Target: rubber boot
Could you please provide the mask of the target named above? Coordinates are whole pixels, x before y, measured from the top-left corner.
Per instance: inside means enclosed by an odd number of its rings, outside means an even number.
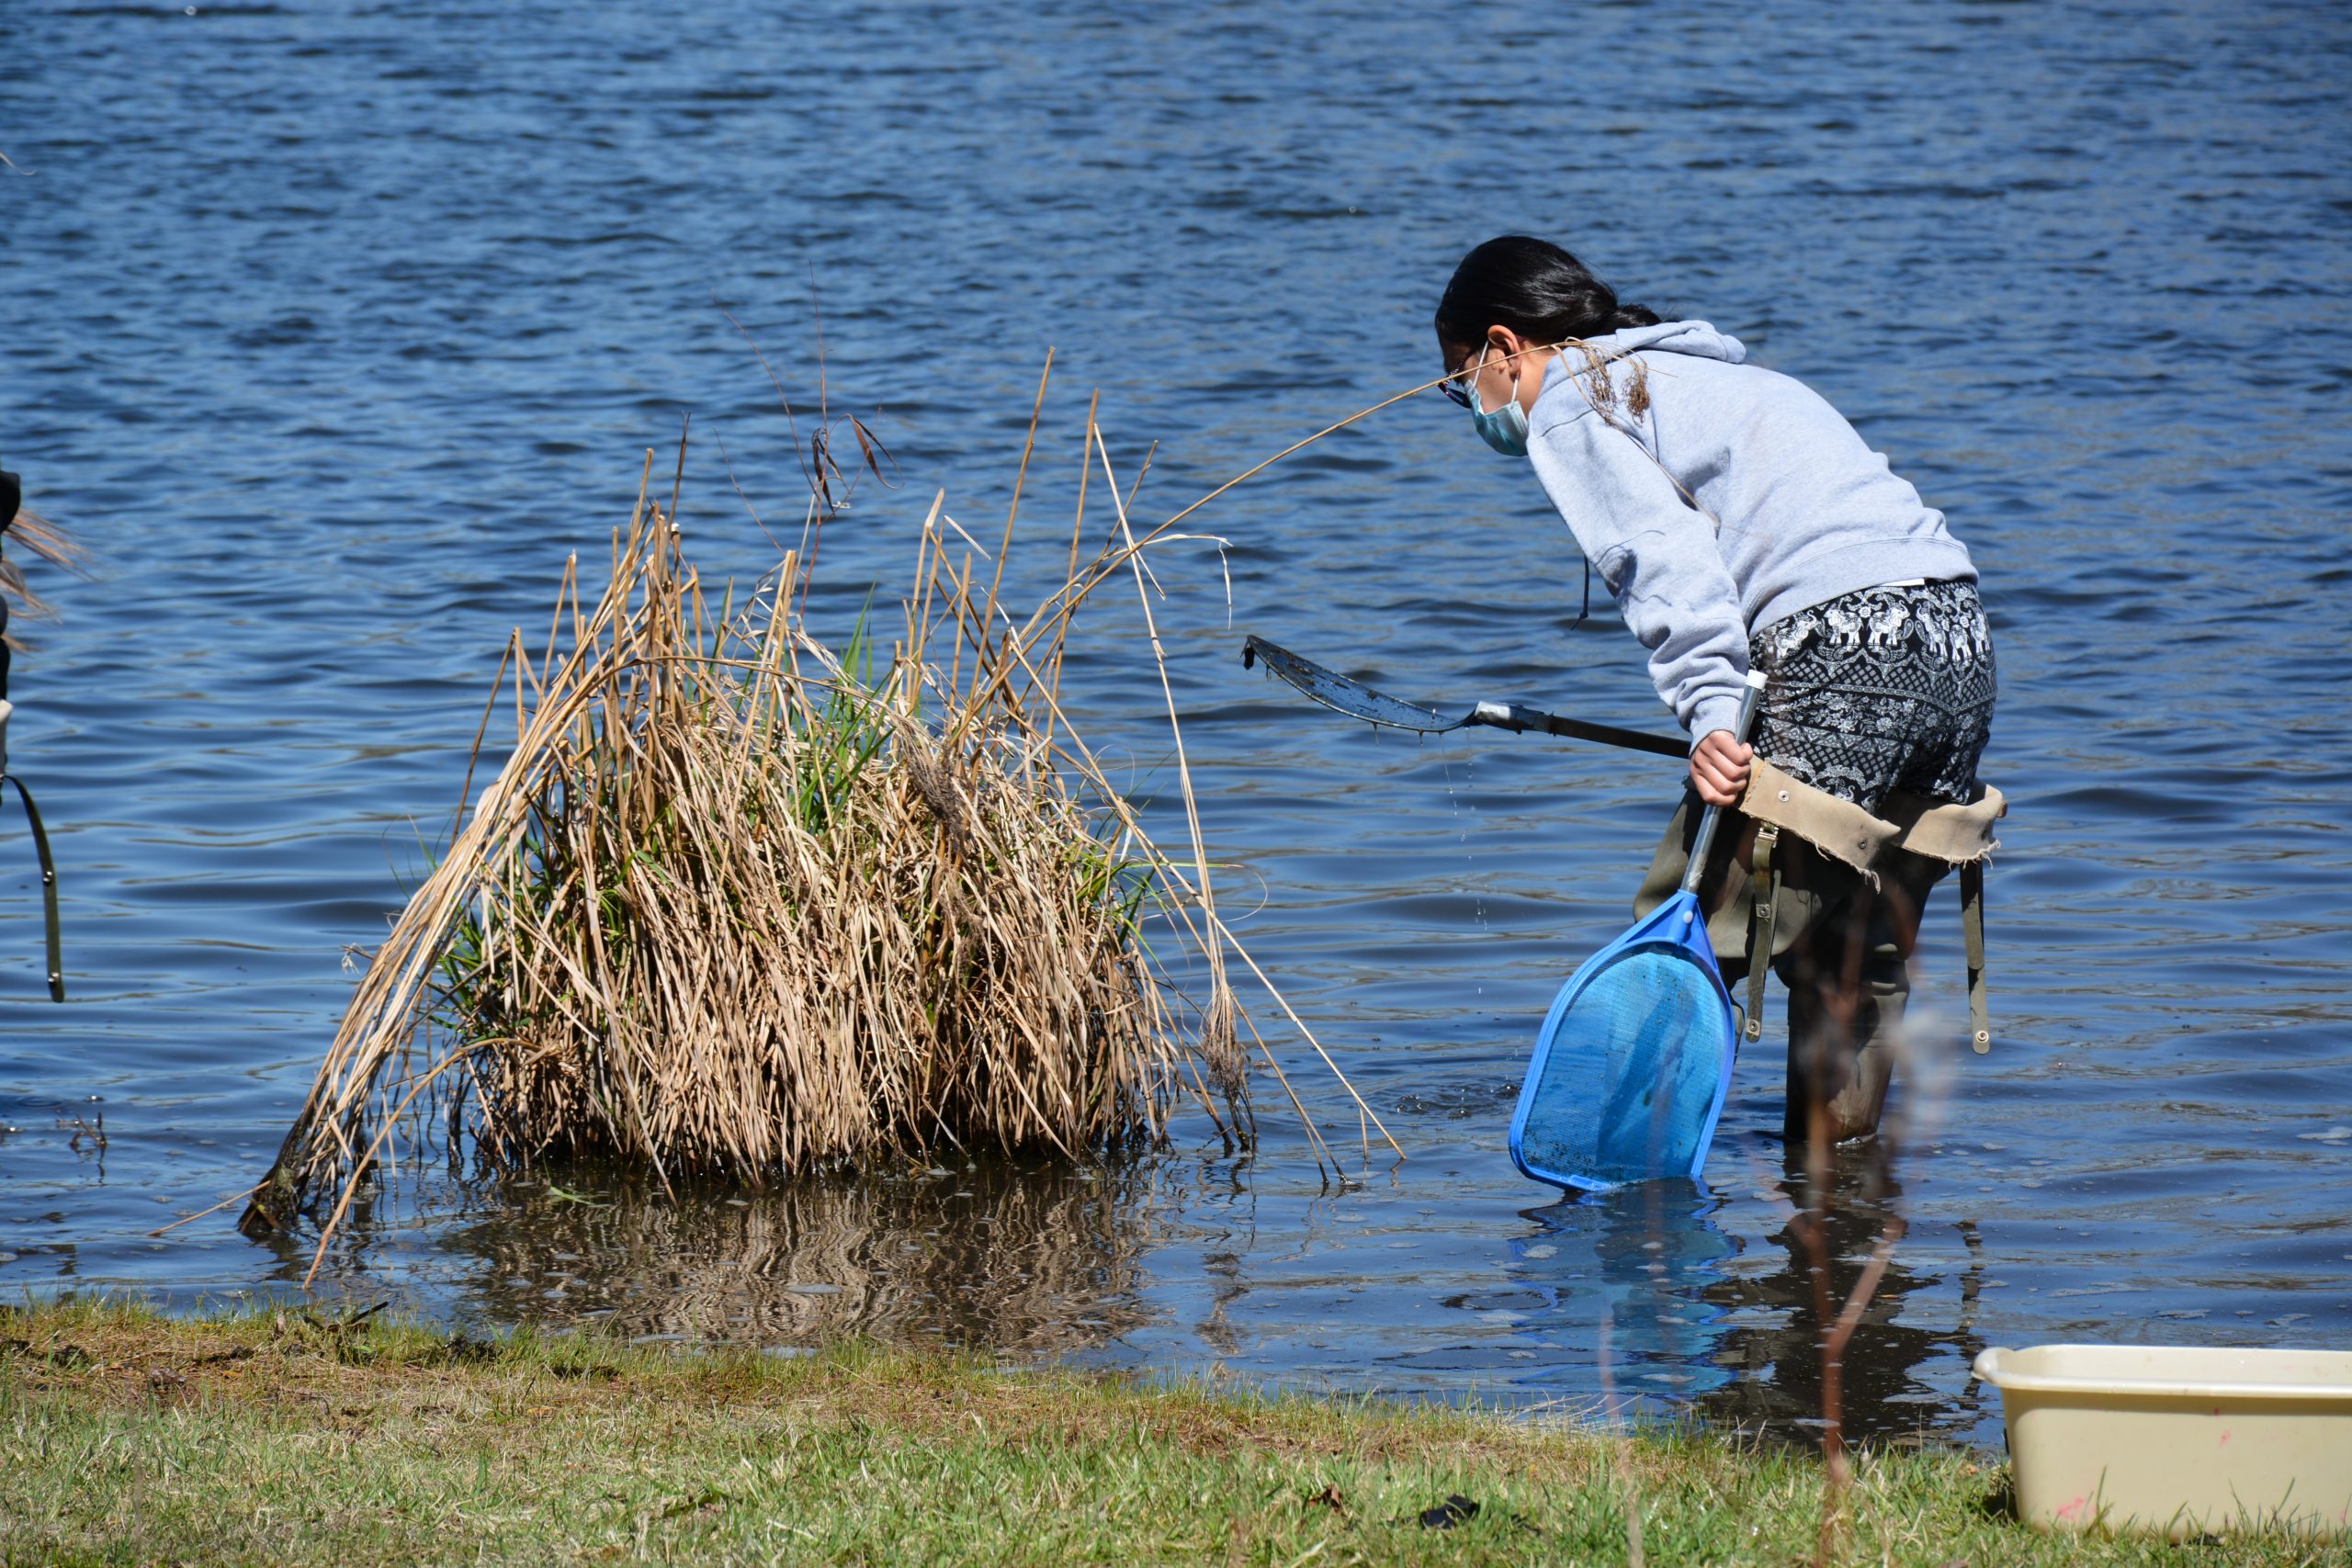
[[[1874,919],[1866,923],[1858,950],[1851,924],[1834,919],[1816,928],[1776,966],[1789,991],[1785,1139],[1794,1147],[1811,1137],[1810,1110],[1817,1099],[1826,1115],[1826,1134],[1832,1144],[1870,1137],[1878,1128],[1901,1047],[1901,1029],[1909,992],[1907,966],[1902,946]]]
[[[1809,1136],[1809,1109],[1816,1094],[1826,1110],[1828,1135],[1833,1143],[1867,1137],[1877,1132],[1896,1063],[1906,1048],[1903,1029],[1910,988],[1908,964],[1916,946],[1921,915],[1932,889],[1951,870],[1949,864],[1900,852],[1882,859],[1876,888],[1857,879],[1824,908],[1799,941],[1781,954],[1774,968],[1789,990],[1788,1095],[1783,1131],[1792,1142]]]

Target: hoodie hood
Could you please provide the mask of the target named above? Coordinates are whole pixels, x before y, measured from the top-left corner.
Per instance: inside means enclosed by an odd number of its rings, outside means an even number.
[[[1630,373],[1621,362],[1635,353],[1669,353],[1736,366],[1745,363],[1746,348],[1740,341],[1702,321],[1690,320],[1631,328],[1584,341],[1589,351],[1611,365],[1611,380],[1623,386]],[[1549,364],[1532,418],[1537,431],[1564,419],[1579,417],[1595,404],[1589,391],[1564,397],[1561,389],[1593,373],[1592,360],[1571,344]]]
[[[1700,320],[1662,322],[1655,325],[1629,328],[1589,341],[1592,347],[1607,355],[1615,355],[1644,350],[1675,353],[1736,364],[1744,363],[1747,350],[1739,340]]]

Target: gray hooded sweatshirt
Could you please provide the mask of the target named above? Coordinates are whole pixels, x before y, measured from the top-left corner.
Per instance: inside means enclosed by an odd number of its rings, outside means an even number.
[[[1608,363],[1603,389],[1585,355],[1573,346],[1552,362],[1530,417],[1530,456],[1540,480],[1618,602],[1628,626],[1648,650],[1655,686],[1694,739],[1736,725],[1752,632],[1806,607],[1863,588],[1911,580],[1976,580],[1970,556],[1920,497],[1826,400],[1793,378],[1746,362],[1743,344],[1702,321],[1686,321],[1625,330],[1590,342]],[[1636,362],[1646,383],[1646,409],[1634,412]]]

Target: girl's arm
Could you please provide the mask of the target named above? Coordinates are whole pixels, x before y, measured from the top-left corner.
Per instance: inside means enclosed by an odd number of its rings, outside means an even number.
[[[1694,741],[1734,728],[1747,667],[1747,629],[1736,589],[1718,551],[1713,521],[1685,502],[1676,486],[1633,434],[1588,407],[1531,434],[1530,457],[1547,492],[1614,594],[1629,628],[1649,651],[1649,670],[1656,687]]]

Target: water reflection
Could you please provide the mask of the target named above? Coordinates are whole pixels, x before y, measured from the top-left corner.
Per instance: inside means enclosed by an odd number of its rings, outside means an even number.
[[[1724,1380],[1716,1361],[1726,1314],[1707,1293],[1737,1247],[1713,1220],[1724,1201],[1699,1183],[1667,1179],[1567,1201],[1526,1213],[1535,1230],[1512,1244],[1513,1272],[1559,1295],[1564,1324],[1574,1342],[1590,1345],[1608,1400],[1623,1414],[1655,1414],[1678,1406]]]
[[[1816,1433],[1822,1421],[1822,1318],[1815,1286],[1815,1257],[1801,1223],[1805,1187],[1801,1149],[1787,1159],[1775,1190],[1757,1196],[1779,1201],[1785,1217],[1766,1239],[1778,1254],[1757,1254],[1758,1267],[1728,1271],[1706,1284],[1704,1296],[1729,1325],[1715,1357],[1723,1375],[1695,1402],[1708,1416],[1748,1430],[1789,1437]],[[1843,1355],[1844,1430],[1849,1439],[1894,1439],[1965,1432],[1974,1416],[1974,1400],[1932,1393],[1923,1371],[1931,1361],[1972,1360],[1983,1344],[1974,1319],[1984,1270],[1982,1242],[1973,1220],[1953,1226],[1962,1248],[1957,1319],[1928,1301],[1946,1294],[1946,1278],[1905,1263],[1934,1240],[1914,1230],[1893,1256]],[[1894,1178],[1885,1144],[1837,1150],[1830,1173],[1831,1208],[1823,1227],[1830,1322],[1841,1312],[1889,1218],[1902,1210],[1903,1186]]]
[[[423,1233],[433,1270],[456,1283],[448,1309],[456,1319],[487,1324],[598,1325],[620,1335],[805,1346],[857,1335],[908,1344],[929,1340],[998,1351],[1057,1355],[1093,1348],[1151,1319],[1140,1298],[1140,1258],[1151,1226],[1147,1172],[1141,1167],[991,1164],[799,1182],[774,1191],[680,1190],[674,1201],[646,1178],[617,1172],[566,1171],[552,1181],[516,1181],[485,1195],[465,1218]],[[421,1258],[383,1256],[401,1229],[362,1218],[355,1227],[377,1239],[333,1260],[341,1284],[356,1290],[367,1274],[412,1267]],[[285,1247],[288,1266],[309,1267],[297,1244]]]
[[[1522,1212],[1526,1228],[1510,1238],[1496,1287],[1449,1296],[1442,1304],[1477,1321],[1468,1343],[1396,1359],[1418,1371],[1484,1372],[1508,1385],[1513,1404],[1547,1390],[1631,1417],[1698,1413],[1750,1432],[1810,1442],[1821,1425],[1822,1366],[1813,1257],[1800,1222],[1804,1189],[1801,1158],[1747,1197],[1775,1203],[1781,1220],[1754,1241],[1729,1233],[1716,1222],[1736,1195],[1688,1182],[1654,1182]],[[1899,1440],[1966,1434],[1979,1414],[1973,1390],[1956,1401],[1941,1386],[1984,1345],[1974,1321],[1984,1268],[1983,1241],[1973,1220],[1949,1226],[1916,1226],[1897,1249],[1844,1354],[1845,1427],[1849,1439]],[[1882,1145],[1838,1151],[1831,1172],[1832,1207],[1824,1229],[1831,1321],[1843,1306],[1889,1217],[1905,1206]],[[1949,1272],[1933,1266],[1949,1255],[1958,1265]]]
[[[1738,1246],[1713,1219],[1724,1200],[1699,1184],[1677,1179],[1581,1195],[1522,1213],[1525,1227],[1507,1239],[1497,1287],[1447,1297],[1442,1305],[1475,1316],[1481,1327],[1473,1344],[1398,1359],[1397,1364],[1421,1371],[1488,1371],[1509,1385],[1511,1403],[1548,1390],[1587,1404],[1600,1387],[1622,1415],[1658,1414],[1682,1408],[1692,1396],[1724,1381],[1716,1352],[1725,1332],[1725,1309],[1709,1293]]]

